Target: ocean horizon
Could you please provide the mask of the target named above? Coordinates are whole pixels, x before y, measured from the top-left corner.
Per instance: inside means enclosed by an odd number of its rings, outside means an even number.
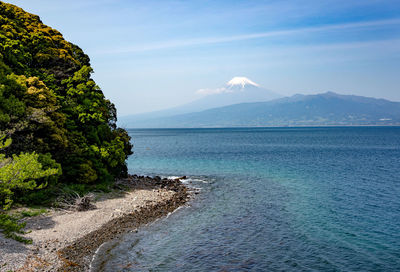
[[[104,259],[104,271],[111,271],[118,266],[125,267],[123,271],[397,271],[400,266],[400,208],[398,171],[400,167],[400,127],[300,127],[294,128],[235,128],[213,129],[140,129],[128,130],[135,144],[134,155],[128,160],[129,172],[135,174],[169,177],[187,175],[186,184],[201,190],[188,205],[170,215],[140,229],[138,233],[128,233],[114,245],[107,256],[96,256]]]
[[[169,271],[177,272],[272,271],[396,271],[400,272],[400,93],[400,0],[339,1],[175,1],[97,1],[5,0],[0,5],[0,271]]]

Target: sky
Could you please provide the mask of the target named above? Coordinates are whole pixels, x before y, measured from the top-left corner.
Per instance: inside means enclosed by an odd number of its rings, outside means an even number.
[[[179,0],[20,0],[6,1],[17,5],[32,13],[39,15],[44,23],[60,31],[65,39],[78,45],[89,55],[95,72],[93,77],[104,93],[116,106],[120,116],[164,109],[183,104],[199,98],[198,90],[220,88],[234,76],[245,76],[265,88],[286,96],[299,93],[310,94],[332,91],[343,94],[352,94],[400,101],[400,0],[269,0],[198,0],[187,1]]]

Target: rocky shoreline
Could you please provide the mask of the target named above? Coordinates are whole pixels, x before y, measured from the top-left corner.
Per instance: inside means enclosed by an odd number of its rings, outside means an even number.
[[[90,265],[90,261],[96,250],[105,242],[111,240],[128,231],[137,228],[141,225],[146,224],[173,211],[180,206],[186,203],[188,196],[187,189],[177,178],[176,180],[162,179],[158,177],[153,178],[136,176],[135,178],[146,181],[150,186],[158,188],[171,190],[175,192],[171,199],[144,207],[139,210],[111,220],[100,229],[88,234],[62,250],[58,251],[58,255],[64,262],[63,266],[58,269],[58,271],[87,271]]]
[[[181,181],[184,177],[176,179],[162,179],[158,177],[148,177],[133,175],[117,183],[125,188],[127,195],[114,199],[105,200],[100,204],[94,203],[101,208],[96,211],[81,212],[75,211],[68,215],[56,215],[60,217],[70,216],[70,218],[83,217],[86,221],[80,221],[75,224],[82,224],[82,228],[90,228],[86,230],[75,230],[76,237],[65,238],[61,236],[62,228],[48,228],[41,233],[40,219],[31,218],[33,222],[28,222],[27,229],[31,226],[34,230],[28,237],[33,237],[33,245],[26,246],[18,245],[27,249],[15,254],[6,254],[3,250],[4,243],[11,245],[19,242],[0,240],[0,266],[0,271],[89,271],[91,261],[97,249],[104,243],[117,238],[129,231],[136,231],[139,226],[146,224],[173,211],[188,201],[190,193],[187,187],[183,185]],[[86,223],[94,221],[99,216],[101,225],[89,227]],[[71,230],[67,230],[67,236],[71,234]],[[110,205],[112,209],[106,210]]]

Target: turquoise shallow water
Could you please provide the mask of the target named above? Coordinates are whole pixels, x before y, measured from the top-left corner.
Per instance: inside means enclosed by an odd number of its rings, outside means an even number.
[[[188,176],[187,184],[201,188],[201,192],[189,207],[181,209],[169,216],[141,229],[138,233],[127,234],[105,257],[104,271],[400,271],[400,128],[339,128],[263,128],[229,129],[167,129],[129,130],[133,139],[135,153],[129,160],[128,165],[131,173],[168,176]]]

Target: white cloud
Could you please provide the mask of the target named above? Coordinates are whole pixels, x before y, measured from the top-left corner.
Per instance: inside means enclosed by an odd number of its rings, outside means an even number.
[[[233,91],[224,87],[220,87],[222,88],[211,89],[207,88],[204,89],[200,89],[196,91],[196,94],[200,95],[204,95],[204,96],[208,95],[224,93],[228,93],[233,92]]]

